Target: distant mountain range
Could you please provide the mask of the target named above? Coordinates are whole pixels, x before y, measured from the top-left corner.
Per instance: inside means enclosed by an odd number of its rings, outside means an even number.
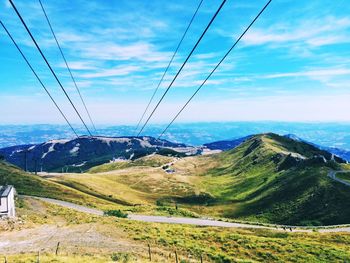
[[[93,137],[83,136],[79,138],[71,140],[52,140],[45,143],[37,144],[31,144],[8,147],[0,149],[0,155],[4,156],[5,160],[27,171],[70,172],[83,172],[99,164],[124,160],[133,160],[147,155],[156,153],[161,155],[182,157],[184,156],[197,155],[230,150],[235,148],[244,142],[252,138],[253,135],[231,140],[219,141],[205,144],[201,146],[190,146],[180,143],[175,143],[164,140],[158,140],[152,137]],[[345,151],[334,148],[322,147],[308,142],[292,134],[284,136],[298,142],[303,142],[340,157],[342,159],[350,161],[350,152]]]
[[[169,141],[183,143],[187,145],[199,146],[211,142],[241,138],[253,134],[259,134],[268,132],[272,132],[278,134],[295,134],[309,142],[328,147],[338,148],[350,151],[350,123],[310,123],[261,121],[251,122],[244,122],[217,122],[179,123],[174,123],[170,132],[165,134],[163,138]],[[66,125],[41,124],[31,125],[0,125],[0,148],[18,145],[29,144],[39,144],[54,139],[73,139],[74,135]],[[122,137],[134,134],[135,130],[135,126],[131,125],[98,125],[98,134],[108,137]],[[157,137],[164,128],[164,125],[158,124],[152,124],[147,127],[146,132],[148,136]],[[74,125],[78,133],[82,135],[86,132],[83,126]]]
[[[188,147],[184,144],[174,143],[164,140],[158,140],[152,137],[90,137],[84,136],[71,140],[52,140],[45,143],[39,144],[22,145],[4,148],[0,149],[0,155],[4,156],[5,160],[27,171],[42,171],[59,172],[63,171],[76,172],[81,172],[94,166],[114,160],[133,160],[153,153],[157,153],[161,155],[182,156],[199,154],[198,149],[194,147]]]

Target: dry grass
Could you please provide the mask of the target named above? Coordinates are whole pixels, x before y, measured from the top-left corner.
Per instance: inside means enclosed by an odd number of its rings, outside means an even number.
[[[148,262],[148,243],[151,247],[153,262],[175,262],[174,251],[177,250],[179,262],[198,262],[201,254],[205,262],[348,262],[350,258],[350,253],[348,249],[350,242],[350,234],[346,233],[323,234],[315,233],[295,233],[255,229],[235,229],[164,224],[148,223],[105,217],[92,216],[54,205],[50,205],[40,201],[26,198],[23,202],[23,206],[17,211],[24,222],[20,228],[1,232],[2,239],[8,241],[8,245],[0,245],[0,257],[6,255],[9,262],[36,262],[38,250],[42,262]],[[53,255],[58,241],[62,242],[57,256]],[[32,213],[37,215],[33,217],[27,217]]]

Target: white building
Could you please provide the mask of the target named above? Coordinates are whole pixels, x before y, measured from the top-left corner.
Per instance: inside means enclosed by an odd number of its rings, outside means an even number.
[[[0,217],[2,216],[15,217],[15,200],[14,202],[15,189],[13,186],[9,185],[7,186],[0,186]]]

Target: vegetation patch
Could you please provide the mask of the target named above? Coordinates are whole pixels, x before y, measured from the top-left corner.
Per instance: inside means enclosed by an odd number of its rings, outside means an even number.
[[[129,253],[121,252],[117,252],[119,253],[113,253],[111,256],[112,261],[115,261],[125,263],[132,261],[130,260],[135,260],[135,258]]]
[[[122,218],[127,218],[128,216],[129,215],[125,213],[120,210],[106,210],[108,211],[104,211],[104,215],[117,217]]]

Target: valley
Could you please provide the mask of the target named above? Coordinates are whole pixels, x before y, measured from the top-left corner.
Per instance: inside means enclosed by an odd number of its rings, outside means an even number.
[[[192,263],[190,255],[203,254],[209,261],[220,262],[230,262],[235,258],[277,261],[285,258],[287,254],[276,247],[281,245],[284,238],[293,240],[293,246],[313,239],[313,248],[317,247],[317,240],[335,248],[330,242],[332,238],[342,238],[337,254],[324,251],[319,254],[328,258],[339,259],[348,257],[341,248],[341,244],[349,244],[347,239],[350,235],[341,232],[347,229],[342,226],[334,229],[335,233],[329,233],[316,227],[320,226],[349,224],[350,220],[350,187],[331,178],[328,174],[350,169],[344,160],[307,143],[271,133],[255,135],[240,141],[230,149],[209,154],[181,156],[172,152],[161,156],[157,151],[134,159],[125,159],[98,165],[90,168],[84,172],[71,173],[53,172],[25,173],[18,168],[5,162],[0,163],[0,184],[14,184],[20,197],[17,202],[21,208],[18,210],[20,220],[8,226],[15,232],[9,235],[10,244],[0,244],[0,253],[16,254],[20,249],[22,253],[33,253],[34,247],[12,249],[10,245],[26,231],[32,231],[32,236],[39,235],[43,225],[52,228],[52,242],[42,248],[43,257],[51,257],[52,245],[62,239],[62,233],[67,232],[67,236],[80,235],[80,239],[75,241],[67,239],[66,247],[62,249],[69,259],[75,262],[84,262],[84,255],[91,253],[93,247],[101,247],[98,254],[103,258],[97,259],[93,262],[102,262],[112,255],[114,250],[103,242],[116,242],[116,250],[140,261],[147,259],[147,243],[151,242],[156,249],[155,262],[163,262],[169,253],[169,244],[179,250],[182,257]],[[251,252],[239,250],[224,251],[224,246],[234,246],[232,235],[240,239],[250,240]],[[211,232],[216,238],[206,241],[216,247],[213,251],[202,248],[196,236]],[[216,226],[200,226],[201,218],[212,218],[219,220]],[[258,244],[266,238],[270,239],[269,252],[261,252]],[[103,212],[116,211],[121,215],[127,215],[133,220],[110,216],[101,216]],[[101,245],[97,246],[87,233],[91,231],[101,239]],[[296,261],[304,257],[311,259],[314,255],[304,252],[294,256]],[[231,222],[239,223],[234,228],[222,229],[220,227]],[[113,237],[103,229],[116,230],[117,236]],[[74,204],[84,206],[85,210],[75,211]],[[199,226],[182,224],[187,222],[198,222]],[[181,235],[188,233],[180,239],[166,233]],[[285,227],[275,225],[292,225],[294,232]],[[72,243],[80,244],[78,248],[69,247]],[[126,247],[118,246],[119,242],[126,242]],[[66,201],[68,205],[55,201],[50,199]],[[161,235],[155,235],[154,229],[161,231]],[[270,235],[283,236],[271,239]],[[40,200],[34,199],[30,196],[38,196]],[[77,257],[72,259],[72,250]],[[238,247],[243,248],[243,243],[239,243]],[[44,220],[40,215],[45,214]]]

